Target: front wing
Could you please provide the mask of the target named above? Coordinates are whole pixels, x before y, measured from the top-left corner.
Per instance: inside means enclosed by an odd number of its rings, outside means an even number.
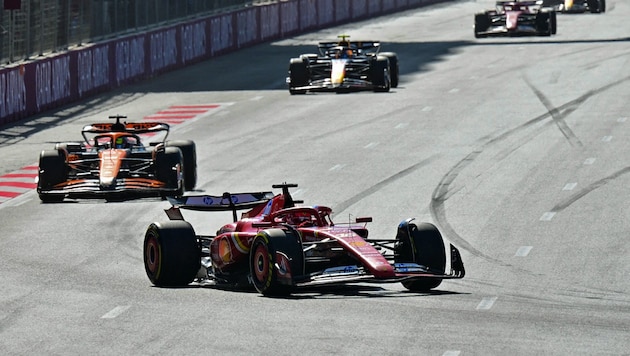
[[[146,178],[124,178],[116,180],[116,185],[106,188],[102,188],[98,179],[86,179],[70,180],[59,184],[48,190],[39,190],[39,194],[46,195],[64,195],[70,198],[98,198],[112,196],[156,196],[176,194],[180,189],[167,187],[165,183],[154,179]]]
[[[313,286],[357,283],[361,282],[370,283],[396,283],[418,279],[436,278],[437,279],[462,279],[465,275],[465,269],[459,251],[452,245],[450,245],[451,255],[451,263],[449,273],[441,273],[429,270],[427,267],[414,263],[392,263],[395,273],[394,277],[384,278],[379,278],[370,273],[364,267],[355,265],[333,267],[302,277],[298,276],[293,280],[293,284],[296,288]]]

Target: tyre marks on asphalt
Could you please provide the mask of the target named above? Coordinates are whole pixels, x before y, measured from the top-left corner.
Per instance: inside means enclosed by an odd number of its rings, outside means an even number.
[[[19,170],[0,176],[0,204],[4,203],[37,187],[36,181],[38,174],[38,164],[35,163],[21,168]],[[204,117],[215,112],[220,108],[222,104],[200,104],[198,105],[174,105],[150,115],[145,116],[142,121],[148,121],[165,122],[172,126],[176,125],[180,125],[186,122]]]
[[[431,214],[437,223],[442,229],[444,235],[461,248],[474,255],[499,264],[509,266],[509,265],[487,255],[476,249],[461,236],[450,224],[446,216],[445,203],[451,196],[464,187],[453,184],[462,171],[472,163],[485,151],[496,146],[521,133],[550,117],[572,146],[583,146],[582,143],[568,126],[564,120],[567,116],[579,108],[585,101],[594,96],[609,90],[630,80],[630,75],[596,89],[591,90],[577,98],[557,107],[553,107],[541,92],[525,79],[527,83],[549,111],[520,125],[488,139],[477,149],[470,153],[448,171],[435,188],[430,205]],[[590,192],[611,180],[630,171],[630,166],[612,175],[590,185],[570,198],[557,205],[551,210],[544,213],[541,217],[540,221],[550,221],[560,211]],[[507,152],[513,152],[530,140],[522,140],[517,142],[516,146],[509,148]],[[596,158],[589,158],[584,161],[585,165],[594,163]],[[504,154],[496,159],[501,160],[510,155]],[[626,122],[626,118],[620,118],[616,122]],[[546,128],[545,124],[537,130],[541,132]],[[533,138],[537,133],[527,136]]]

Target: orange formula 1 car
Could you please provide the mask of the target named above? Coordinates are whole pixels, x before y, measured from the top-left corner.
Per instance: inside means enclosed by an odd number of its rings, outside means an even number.
[[[145,196],[182,196],[185,190],[192,190],[196,183],[196,154],[194,142],[187,140],[165,141],[169,131],[169,125],[164,123],[143,122],[133,123],[120,123],[125,116],[116,115],[109,118],[116,119],[116,123],[97,123],[83,127],[82,133],[85,142],[56,143],[54,150],[42,150],[39,159],[39,171],[37,189],[40,199],[44,202],[59,202],[67,198],[91,198],[124,199]],[[147,147],[142,143],[141,136],[150,137],[153,141]]]
[[[272,186],[283,190],[275,196],[272,192],[228,193],[219,196],[203,195],[168,198],[172,205],[166,212],[171,221],[151,223],[145,233],[144,246],[144,265],[148,277],[155,286],[184,286],[195,281],[202,284],[213,283],[217,286],[244,288],[253,287],[264,295],[286,295],[308,287],[357,283],[400,283],[409,290],[423,292],[436,288],[444,279],[464,278],[464,266],[458,249],[451,245],[447,248],[438,229],[430,223],[417,223],[412,219],[403,220],[398,226],[394,239],[368,237],[367,223],[372,221],[372,217],[362,217],[346,223],[332,223],[332,208],[324,206],[301,206],[302,201],[295,201],[289,193],[289,188],[298,186],[294,184],[281,184]],[[205,211],[232,211],[233,221],[220,227],[214,236],[197,234],[190,223],[184,220],[182,209]],[[237,210],[248,210],[238,219]]]

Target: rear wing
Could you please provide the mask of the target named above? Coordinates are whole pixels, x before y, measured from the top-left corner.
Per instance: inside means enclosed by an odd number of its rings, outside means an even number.
[[[235,222],[237,219],[236,211],[240,210],[251,209],[261,204],[267,203],[275,196],[272,192],[232,193],[227,192],[220,196],[206,195],[195,195],[179,197],[166,197],[173,207],[165,211],[171,220],[184,220],[179,210],[183,209],[201,211],[232,211]]]
[[[169,131],[170,127],[167,123],[151,122],[137,122],[135,123],[126,123],[122,124],[110,123],[96,123],[84,126],[82,130],[83,133],[87,133],[96,134],[112,132],[127,132],[135,134],[150,133],[161,131]]]
[[[346,46],[355,51],[374,53],[378,52],[380,49],[380,41],[353,41],[346,43]],[[330,48],[335,47],[340,45],[339,41],[334,42],[332,41],[326,41],[324,42],[319,42],[318,49],[320,53],[325,54]]]
[[[516,9],[516,8],[520,9],[524,9],[533,10],[541,8],[543,4],[543,0],[521,1],[516,1],[512,0],[510,1],[497,1],[496,6],[497,10],[501,10]]]

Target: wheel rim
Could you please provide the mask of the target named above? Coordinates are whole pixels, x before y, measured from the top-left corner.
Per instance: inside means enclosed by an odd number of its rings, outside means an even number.
[[[268,279],[269,275],[269,266],[270,268],[268,249],[262,244],[257,244],[254,255],[254,273],[255,277],[258,282],[263,283]]]
[[[158,245],[157,240],[154,236],[150,236],[147,241],[145,252],[145,264],[148,270],[151,274],[156,275],[159,270],[160,262],[160,250]]]

